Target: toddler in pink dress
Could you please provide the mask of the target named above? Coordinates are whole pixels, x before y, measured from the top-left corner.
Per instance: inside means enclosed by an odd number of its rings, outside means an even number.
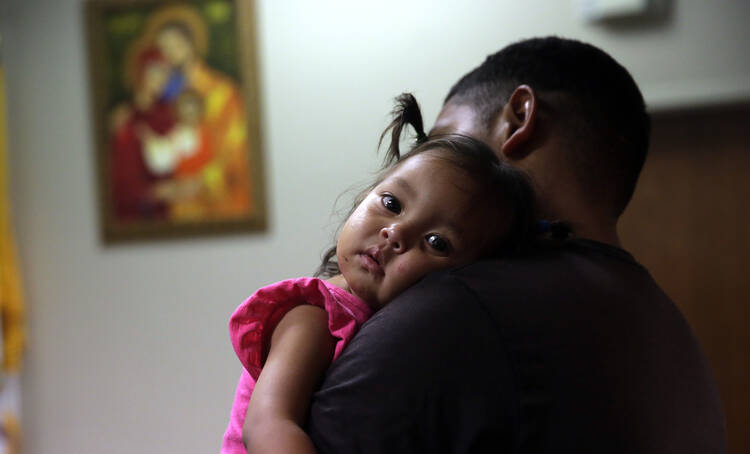
[[[421,114],[415,99],[409,93],[399,96],[394,120],[389,127],[392,137],[383,171],[358,200],[341,230],[336,245],[327,252],[318,273],[333,279],[301,278],[282,281],[260,289],[238,307],[230,319],[229,327],[232,344],[244,368],[237,389],[229,423],[222,446],[222,453],[268,452],[315,453],[314,446],[302,429],[312,394],[330,362],[338,357],[359,328],[371,315],[428,273],[468,263],[484,257],[517,252],[526,244],[534,225],[532,188],[522,172],[500,161],[488,146],[472,138],[453,134],[427,138],[423,130]],[[417,131],[417,144],[402,156],[398,146],[402,130],[408,123]]]
[[[229,323],[230,339],[237,354],[244,367],[237,387],[229,425],[224,438],[223,453],[246,453],[242,438],[242,430],[249,401],[262,367],[264,351],[268,351],[270,343],[270,336],[275,326],[288,311],[301,304],[310,304],[324,309],[328,315],[328,330],[337,339],[333,359],[337,358],[362,324],[371,316],[372,310],[366,303],[354,295],[336,286],[318,278],[303,277],[283,281],[261,288],[241,304],[232,315]]]

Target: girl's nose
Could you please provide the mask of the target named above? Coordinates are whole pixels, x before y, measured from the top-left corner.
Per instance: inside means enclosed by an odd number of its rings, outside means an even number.
[[[405,245],[403,236],[400,228],[394,224],[389,226],[382,228],[380,232],[380,236],[384,239],[394,252],[400,253],[405,251]]]

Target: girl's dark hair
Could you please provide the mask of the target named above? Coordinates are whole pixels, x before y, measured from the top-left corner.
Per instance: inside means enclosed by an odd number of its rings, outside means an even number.
[[[429,150],[438,151],[436,157],[466,171],[477,184],[481,199],[477,203],[484,205],[488,216],[488,227],[497,224],[492,221],[503,216],[512,216],[510,226],[503,236],[499,231],[497,240],[483,253],[483,257],[519,253],[527,247],[536,235],[535,198],[529,178],[524,172],[499,160],[491,148],[483,142],[468,136],[457,134],[447,134],[428,137],[424,131],[421,111],[415,98],[409,92],[396,97],[396,106],[392,112],[394,119],[381,135],[380,145],[390,131],[390,143],[385,155],[382,168],[375,181],[357,196],[346,218],[348,218],[369,192],[408,159]],[[340,273],[336,257],[336,243],[324,254],[315,276],[330,277]],[[408,124],[416,131],[416,141],[405,154],[401,154],[400,145],[404,130]]]

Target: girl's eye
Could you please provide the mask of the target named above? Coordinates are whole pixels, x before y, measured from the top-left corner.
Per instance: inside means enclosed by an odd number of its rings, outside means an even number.
[[[443,239],[440,235],[432,233],[433,234],[428,234],[425,238],[429,246],[436,251],[442,253],[447,253],[449,249],[449,244],[447,240]]]
[[[402,209],[400,202],[392,195],[387,194],[382,196],[382,203],[385,208],[394,213],[399,214]]]

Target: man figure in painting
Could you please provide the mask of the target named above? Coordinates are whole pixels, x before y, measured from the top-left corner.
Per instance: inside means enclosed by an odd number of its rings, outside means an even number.
[[[630,198],[648,148],[649,121],[640,92],[627,71],[602,50],[580,42],[556,38],[524,40],[504,48],[461,79],[451,90],[431,134],[455,132],[471,135],[490,144],[499,157],[527,171],[534,181],[543,219],[568,221],[575,235],[554,248],[542,248],[523,257],[482,262],[429,276],[393,301],[366,323],[328,374],[312,403],[308,432],[321,453],[509,452],[722,453],[727,451],[725,425],[715,385],[695,339],[680,312],[632,256],[620,248],[615,224]]]

